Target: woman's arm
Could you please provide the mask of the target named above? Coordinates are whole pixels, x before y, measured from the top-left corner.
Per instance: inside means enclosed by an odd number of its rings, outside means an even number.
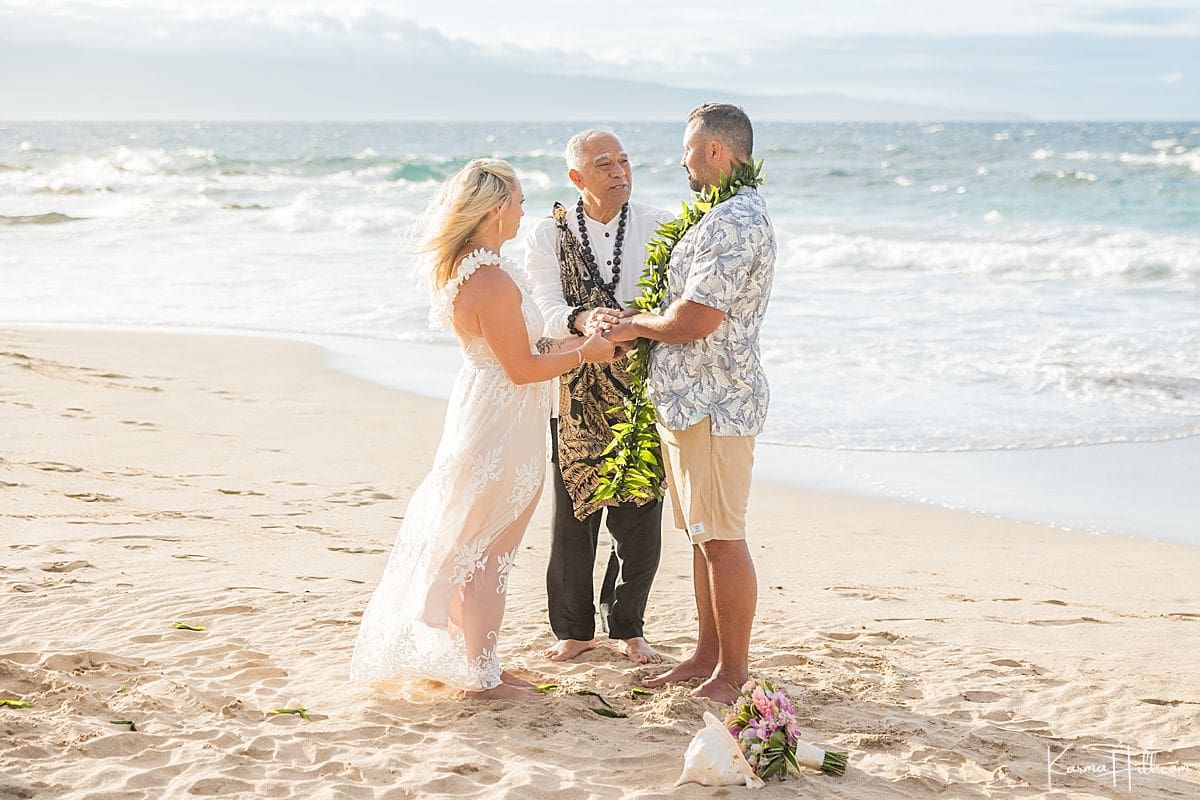
[[[520,309],[521,293],[510,277],[497,266],[485,265],[479,267],[459,290],[454,309],[455,322],[461,329],[484,338],[501,366],[512,381],[519,385],[544,381],[559,376],[585,362],[604,362],[612,357],[614,346],[598,334],[578,339],[579,345],[542,354],[530,350],[524,319]]]

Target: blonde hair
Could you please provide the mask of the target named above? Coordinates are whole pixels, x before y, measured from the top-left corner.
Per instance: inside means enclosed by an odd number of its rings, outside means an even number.
[[[481,158],[472,161],[444,181],[428,205],[418,228],[414,250],[426,256],[430,263],[428,273],[434,289],[440,289],[453,277],[458,265],[456,258],[490,212],[498,206],[506,208],[518,188],[518,179],[511,165],[501,159]]]

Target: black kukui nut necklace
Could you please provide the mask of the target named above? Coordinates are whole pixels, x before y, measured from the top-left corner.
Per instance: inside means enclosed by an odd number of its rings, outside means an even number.
[[[625,203],[622,207],[613,251],[612,268],[612,278],[606,287],[610,293],[615,294],[616,287],[619,282],[621,255],[629,204]],[[600,273],[595,257],[591,250],[589,238],[585,224],[583,203],[582,198],[577,202],[576,211],[578,227],[582,249],[589,266],[599,280]]]

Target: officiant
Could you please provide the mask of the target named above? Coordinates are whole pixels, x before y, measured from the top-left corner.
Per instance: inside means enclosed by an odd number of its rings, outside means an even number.
[[[643,627],[647,599],[660,561],[662,501],[651,499],[634,502],[590,501],[599,483],[598,467],[611,440],[611,409],[621,406],[628,393],[628,378],[620,360],[609,364],[585,364],[561,377],[550,429],[552,439],[553,525],[547,577],[548,618],[557,641],[545,654],[553,660],[567,661],[594,647],[596,615],[593,572],[601,527],[605,524],[614,543],[599,594],[601,623],[610,639],[620,641],[628,658],[635,663],[658,663],[662,658],[645,640]],[[528,238],[526,266],[534,285],[534,297],[546,321],[545,336],[557,340],[610,328],[641,293],[638,283],[645,267],[646,247],[660,224],[673,218],[669,213],[631,200],[632,170],[629,157],[615,133],[593,129],[576,133],[566,144],[567,175],[580,194],[569,207],[556,202],[552,214],[536,226]]]

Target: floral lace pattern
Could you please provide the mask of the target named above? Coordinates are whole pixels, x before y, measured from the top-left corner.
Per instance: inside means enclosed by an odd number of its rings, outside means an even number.
[[[546,432],[550,408],[550,383],[515,385],[499,365],[484,339],[457,332],[465,358],[451,393],[442,437],[432,468],[412,496],[382,577],[363,615],[351,664],[351,680],[376,681],[398,676],[429,677],[466,690],[485,690],[500,685],[501,666],[497,641],[516,552],[543,479],[546,460]],[[453,328],[453,304],[460,288],[482,264],[498,264],[522,290],[521,308],[531,352],[542,333],[542,316],[526,291],[527,277],[515,263],[487,251],[477,251],[464,258],[454,279],[434,296],[430,325]]]
[[[474,495],[483,493],[488,483],[498,481],[500,477],[499,465],[503,450],[503,446],[497,446],[486,453],[476,454],[472,460],[473,469],[469,491]]]
[[[534,494],[541,484],[544,472],[544,467],[542,463],[535,459],[518,468],[512,493],[508,496],[507,501],[513,508],[513,518],[517,518],[522,510],[526,507]]]
[[[516,552],[515,550],[506,554],[501,554],[497,556],[497,570],[499,577],[498,584],[496,590],[498,594],[505,594],[508,588],[509,574],[515,566],[516,558]]]

